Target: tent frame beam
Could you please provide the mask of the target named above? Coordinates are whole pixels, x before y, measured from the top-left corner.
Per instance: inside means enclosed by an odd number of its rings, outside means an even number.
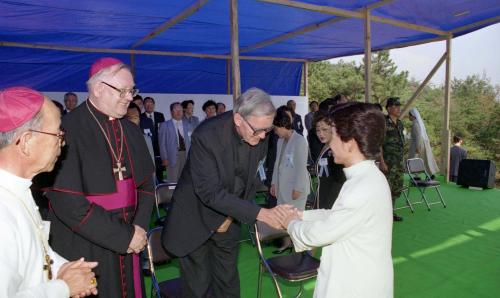
[[[450,162],[449,158],[450,152],[450,137],[451,133],[450,128],[450,112],[451,90],[450,80],[451,78],[451,53],[452,39],[450,36],[446,41],[446,59],[445,78],[444,109],[442,137],[441,150],[441,158],[442,172],[445,176],[445,180],[448,184],[449,180],[449,168]]]
[[[308,99],[309,93],[309,82],[308,78],[309,70],[309,62],[304,62],[303,65],[303,96],[307,97]]]
[[[364,31],[364,39],[365,53],[364,57],[365,83],[365,102],[368,103],[371,101],[371,19],[370,10],[365,8]]]
[[[364,12],[359,12],[336,8],[335,7],[310,4],[298,1],[284,0],[260,0],[258,1],[269,3],[281,5],[296,8],[328,14],[351,18],[364,19],[365,17]],[[404,28],[433,34],[443,36],[447,36],[451,33],[444,31],[425,26],[413,24],[384,17],[375,16],[371,16],[372,21],[380,23],[387,24]]]
[[[238,0],[229,0],[230,6],[230,13],[231,35],[231,51],[232,73],[232,83],[233,105],[241,93],[241,87],[240,66],[239,45],[238,22]]]
[[[293,31],[280,35],[246,47],[240,49],[240,53],[250,51],[271,45],[303,34],[320,29],[320,28],[334,24],[341,21],[350,19],[346,17],[340,17],[336,16],[334,17],[322,22],[311,24]],[[374,9],[385,5],[395,0],[382,0],[365,7],[368,9]],[[360,8],[362,9],[356,10],[361,13],[365,8]]]
[[[427,76],[421,83],[405,105],[401,111],[400,116],[399,118],[403,118],[408,112],[410,108],[413,104],[424,88],[432,78],[437,71],[441,66],[446,59],[447,57],[447,53],[445,52],[435,65],[428,75]]]
[[[77,52],[99,53],[122,54],[147,55],[166,56],[191,57],[195,58],[216,59],[230,59],[231,55],[201,54],[197,53],[177,52],[164,51],[144,50],[115,49],[99,48],[94,48],[76,47],[55,45],[22,43],[14,42],[0,41],[0,46],[8,47],[32,48],[36,49],[55,50]],[[240,56],[240,60],[276,61],[299,62],[306,62],[306,59],[274,57],[256,56]]]
[[[183,20],[187,18],[196,12],[210,0],[199,0],[177,15],[171,18],[166,21],[149,33],[139,41],[132,45],[131,49],[136,49],[141,45],[155,37]]]

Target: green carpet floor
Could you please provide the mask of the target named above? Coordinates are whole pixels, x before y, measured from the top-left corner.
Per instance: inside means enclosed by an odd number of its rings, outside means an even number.
[[[440,205],[433,205],[430,212],[421,204],[416,205],[415,213],[411,213],[409,209],[398,210],[398,214],[404,217],[404,221],[393,225],[393,257],[395,277],[395,297],[420,297],[424,298],[439,297],[500,297],[500,189],[472,190],[461,188],[452,183],[442,185],[441,190],[448,206],[444,208]],[[257,285],[258,260],[256,250],[248,240],[241,243],[238,266],[240,274],[242,297],[256,297]],[[175,261],[170,264],[159,266],[157,272],[161,280],[170,279],[179,275],[178,265]],[[277,297],[269,276],[265,276],[263,281],[263,297]],[[285,297],[293,297],[298,288],[295,284],[281,283]],[[314,289],[314,280],[306,283],[303,297],[311,297]],[[412,189],[410,196],[413,202],[420,200],[417,189]],[[272,255],[273,246],[265,248],[266,255]],[[433,190],[427,190],[431,199],[437,199]],[[150,279],[146,277],[146,284],[149,298]],[[402,196],[399,200],[400,205],[404,204]],[[246,232],[241,238],[247,238]]]

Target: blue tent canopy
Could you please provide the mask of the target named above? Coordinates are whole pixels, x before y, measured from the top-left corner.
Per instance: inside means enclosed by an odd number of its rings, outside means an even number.
[[[42,91],[84,91],[90,64],[100,56],[114,56],[131,64],[131,49],[142,51],[133,58],[137,86],[143,91],[163,93],[228,93],[228,71],[230,64],[230,16],[228,0],[151,0],[147,1],[127,0],[117,2],[108,0],[84,0],[80,1],[56,0],[20,1],[0,1],[0,88],[15,85],[26,85]],[[471,0],[467,1],[445,0],[438,1],[432,0],[355,0],[351,1],[333,0],[302,0],[298,2],[300,8],[253,0],[238,0],[239,38],[242,90],[255,85],[275,95],[299,95],[303,62],[364,53],[364,19],[357,17],[338,16],[317,7],[324,6],[358,14],[367,5],[373,17],[371,33],[373,50],[387,49],[442,39],[445,33],[456,37],[500,21],[500,0]],[[197,3],[199,8],[144,43],[134,46],[157,28],[177,18]],[[379,20],[392,20],[398,23],[384,22]]]

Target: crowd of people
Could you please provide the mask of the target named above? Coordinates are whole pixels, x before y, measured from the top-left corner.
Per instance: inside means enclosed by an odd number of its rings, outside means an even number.
[[[183,297],[240,297],[240,286],[237,265],[241,223],[250,224],[259,221],[278,229],[286,229],[288,233],[275,253],[279,254],[292,249],[298,252],[323,247],[320,268],[315,290],[316,297],[393,297],[393,271],[391,255],[392,223],[403,219],[392,212],[403,186],[405,136],[400,116],[400,100],[394,97],[386,101],[387,116],[382,113],[380,105],[352,102],[342,95],[310,103],[310,112],[303,118],[295,112],[296,102],[291,100],[276,109],[268,94],[258,88],[251,88],[239,96],[229,112],[223,103],[208,100],[201,106],[207,117],[201,121],[193,114],[195,103],[192,99],[170,104],[170,120],[155,108],[155,98],[140,96],[129,67],[116,58],[100,58],[91,65],[87,83],[88,99],[79,104],[76,93],[65,93],[63,108],[37,91],[23,87],[14,87],[0,91],[0,219],[4,243],[0,249],[0,297],[82,297],[92,295],[103,297],[144,297],[144,286],[140,255],[147,245],[147,235],[154,203],[154,186],[165,181],[175,185],[173,200],[166,217],[162,239],[164,249],[179,258]],[[421,116],[415,108],[409,114],[413,122],[410,157],[419,156],[425,160],[430,174],[438,172]],[[270,196],[277,201],[265,208],[253,203],[258,183],[268,185]],[[50,171],[48,179],[32,193],[30,187],[35,176]],[[457,137],[454,151],[463,159],[465,154]],[[42,211],[41,199],[50,201],[48,210]],[[311,175],[317,177],[317,186],[312,190]],[[307,140],[303,135],[304,129],[308,132]]]

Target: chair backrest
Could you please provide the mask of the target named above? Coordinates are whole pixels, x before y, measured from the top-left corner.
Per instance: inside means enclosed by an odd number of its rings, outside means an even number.
[[[149,261],[152,268],[155,263],[162,263],[171,260],[171,258],[165,250],[162,245],[161,235],[164,227],[157,227],[152,229],[148,233],[148,246],[147,246]]]
[[[155,186],[155,204],[157,216],[158,219],[161,218],[160,211],[160,205],[163,204],[168,204],[171,202],[173,194],[177,184],[175,183],[162,183]]]
[[[155,271],[154,265],[158,263],[163,263],[171,260],[171,258],[162,246],[161,235],[164,227],[157,227],[148,231],[148,238],[147,251],[148,255],[149,267],[151,273],[152,289],[152,295],[151,297],[155,296],[158,298],[162,298],[161,291],[159,284]]]
[[[266,193],[268,192],[268,188],[263,182],[259,180],[256,184],[256,193]]]
[[[257,240],[258,241],[267,241],[283,237],[289,234],[286,232],[288,231],[284,230],[276,229],[270,226],[265,223],[258,221],[257,221],[255,225],[255,232]]]
[[[175,183],[161,183],[156,186],[155,191],[155,195],[156,201],[158,205],[163,204],[167,204],[171,202],[173,194],[177,184]]]
[[[424,173],[426,172],[423,160],[420,158],[411,158],[413,159],[408,159],[406,163],[407,163],[407,167],[409,174],[413,174]]]

